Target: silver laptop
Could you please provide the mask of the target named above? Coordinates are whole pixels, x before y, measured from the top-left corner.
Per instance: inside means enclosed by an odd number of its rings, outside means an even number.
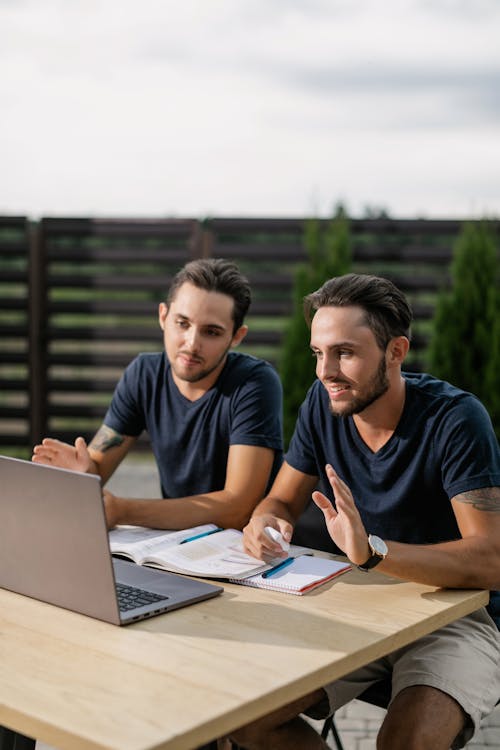
[[[99,477],[8,457],[0,456],[0,587],[117,625],[123,625],[214,597],[223,591],[222,587],[111,558]],[[119,598],[125,600],[125,605],[119,605]]]

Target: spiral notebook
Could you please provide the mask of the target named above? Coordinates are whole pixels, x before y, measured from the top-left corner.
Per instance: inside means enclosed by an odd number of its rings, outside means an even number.
[[[350,570],[352,566],[348,563],[321,557],[303,555],[294,559],[291,563],[271,576],[265,577],[261,574],[238,580],[230,578],[230,582],[253,587],[272,590],[289,594],[302,595],[340,575]]]

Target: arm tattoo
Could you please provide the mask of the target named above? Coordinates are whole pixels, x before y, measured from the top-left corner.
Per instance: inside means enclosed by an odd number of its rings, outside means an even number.
[[[478,510],[488,512],[500,512],[500,487],[488,487],[477,490],[462,493],[454,497],[454,500],[466,504],[471,505]]]
[[[102,425],[90,443],[89,447],[100,452],[105,452],[110,448],[118,446],[122,444],[124,440],[124,436],[118,433],[105,425]]]

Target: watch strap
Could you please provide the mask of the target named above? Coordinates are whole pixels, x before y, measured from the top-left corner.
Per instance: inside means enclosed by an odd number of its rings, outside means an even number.
[[[381,556],[376,554],[372,554],[364,564],[358,565],[357,568],[366,572],[373,568],[385,559]]]
[[[387,552],[387,546],[384,541],[375,535],[369,534],[368,537],[368,544],[371,554],[364,564],[356,566],[361,570],[366,572],[373,568],[385,559]],[[378,549],[379,546],[384,550]]]

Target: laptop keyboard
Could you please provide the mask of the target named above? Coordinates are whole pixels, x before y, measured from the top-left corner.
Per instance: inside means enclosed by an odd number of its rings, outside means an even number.
[[[126,611],[152,603],[168,599],[168,597],[164,595],[160,595],[156,593],[124,584],[117,583],[116,585],[119,607],[120,611],[126,612]]]

